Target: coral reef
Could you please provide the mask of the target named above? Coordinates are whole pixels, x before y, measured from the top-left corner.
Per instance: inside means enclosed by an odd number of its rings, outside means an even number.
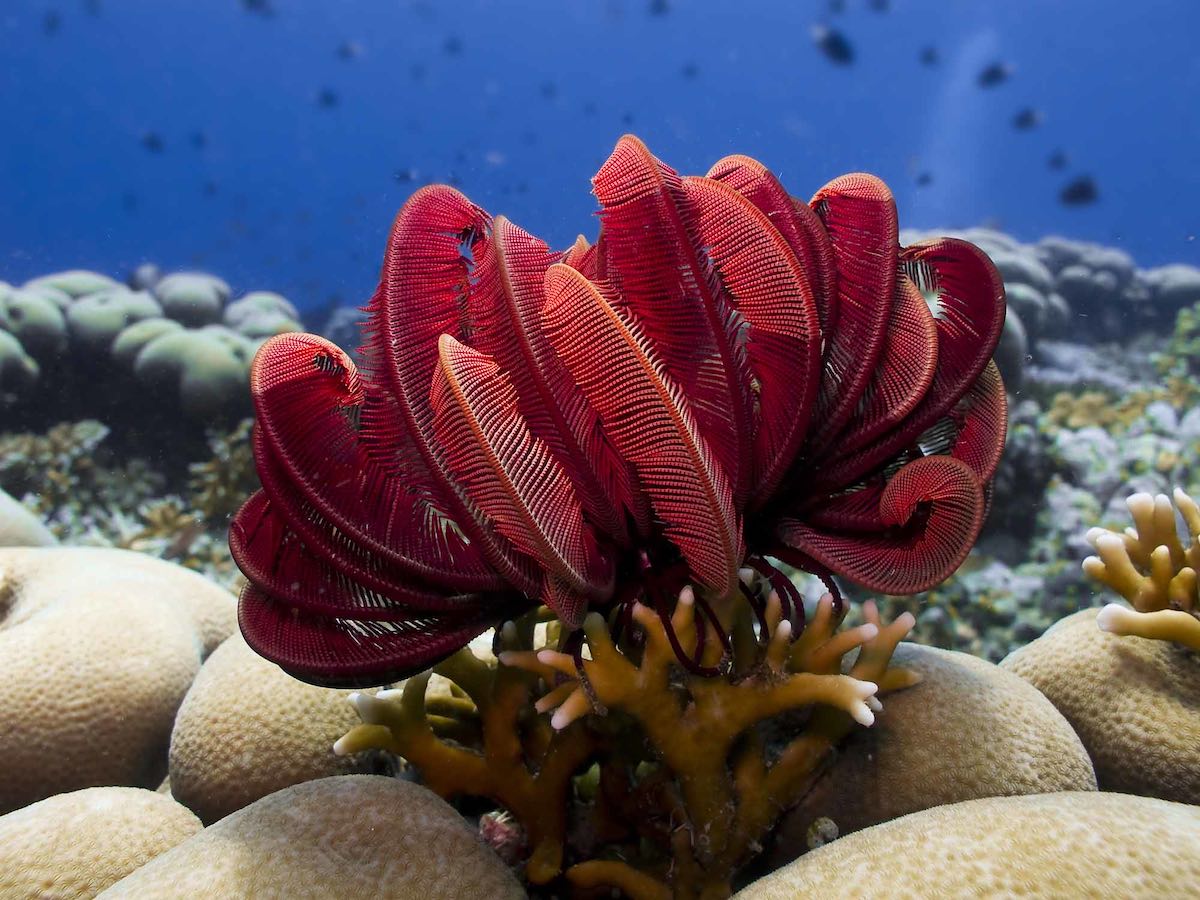
[[[226,535],[229,517],[246,493],[258,485],[249,443],[250,419],[237,424],[230,431],[212,430],[207,435],[209,457],[181,467],[167,463],[159,456],[128,455],[112,442],[110,429],[95,420],[57,424],[44,433],[14,432],[0,434],[0,489],[10,493],[47,525],[51,534],[65,543],[135,550],[178,563],[202,573],[228,588],[238,588],[244,582],[230,555]]]
[[[1131,610],[1119,604],[1108,604],[1097,616],[1097,625],[1106,632],[1177,642],[1200,652],[1200,601],[1197,572],[1200,567],[1200,507],[1183,489],[1175,488],[1173,500],[1165,495],[1134,494],[1126,501],[1135,526],[1119,534],[1102,528],[1090,529],[1086,538],[1099,554],[1084,559],[1083,569],[1087,575],[1115,590],[1133,606]],[[1189,541],[1185,544],[1180,538],[1176,512],[1183,522]]]
[[[106,276],[81,270],[42,276],[17,289],[0,282],[0,404],[8,420],[25,428],[45,428],[48,409],[61,418],[99,417],[117,432],[151,428],[177,434],[218,422],[231,423],[247,411],[248,365],[261,341],[271,335],[302,329],[298,312],[288,300],[270,292],[253,292],[233,301],[228,283],[204,273],[174,273],[161,278],[155,269],[140,268],[127,287]],[[136,393],[151,401],[134,406],[123,401]]]
[[[402,690],[351,696],[365,722],[337,742],[339,753],[383,747],[407,759],[438,794],[487,796],[508,811],[522,831],[528,854],[523,873],[532,884],[548,884],[561,875],[576,888],[614,887],[634,898],[727,897],[738,871],[758,854],[780,814],[804,794],[854,725],[871,725],[880,706],[876,695],[911,685],[913,673],[888,666],[893,650],[912,625],[911,615],[884,626],[870,603],[865,607],[867,624],[839,632],[842,611],[827,593],[804,628],[785,616],[781,596],[747,570],[748,599],[726,604],[713,601],[711,621],[689,587],[683,590],[669,620],[638,602],[625,621],[589,614],[581,630],[585,651],[579,656],[534,646],[531,615],[500,629],[498,662],[489,665],[466,647],[433,668],[460,688],[461,694],[427,703],[428,674],[410,679]],[[678,660],[694,656],[699,664],[729,672],[721,678],[688,672]],[[731,654],[724,659],[721,644],[699,640],[706,628],[728,632]]]

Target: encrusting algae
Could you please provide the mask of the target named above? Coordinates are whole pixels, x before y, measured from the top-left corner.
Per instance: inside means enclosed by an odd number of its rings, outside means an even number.
[[[826,593],[806,625],[784,616],[779,595],[743,569],[751,600],[712,604],[733,650],[724,660],[719,642],[699,644],[699,661],[725,673],[717,678],[696,674],[679,665],[670,630],[685,654],[697,654],[698,636],[707,626],[690,587],[682,590],[668,626],[658,614],[638,602],[625,622],[591,613],[583,625],[583,660],[547,647],[535,648],[532,614],[499,629],[496,661],[485,661],[466,647],[433,668],[462,692],[426,699],[430,673],[410,679],[402,689],[350,697],[364,721],[335,745],[340,754],[376,748],[398,753],[416,767],[426,784],[444,797],[483,796],[503,806],[523,829],[529,853],[524,876],[533,885],[547,885],[562,875],[575,889],[618,888],[631,898],[716,898],[730,896],[737,872],[758,854],[781,814],[805,794],[841,740],[857,725],[870,726],[881,709],[878,695],[916,683],[914,673],[888,666],[893,650],[915,624],[910,613],[884,626],[873,603],[864,604],[865,624],[838,632],[845,608]]]
[[[1099,627],[1107,632],[1176,642],[1193,650],[1200,650],[1200,601],[1197,572],[1200,567],[1200,507],[1183,489],[1175,488],[1173,500],[1164,495],[1134,494],[1126,500],[1135,525],[1119,534],[1102,528],[1091,529],[1086,538],[1099,554],[1084,559],[1083,568],[1088,575],[1114,589],[1133,605],[1133,610],[1116,603],[1105,606],[1096,619]],[[1176,513],[1182,518],[1190,540],[1186,545],[1180,540]]]

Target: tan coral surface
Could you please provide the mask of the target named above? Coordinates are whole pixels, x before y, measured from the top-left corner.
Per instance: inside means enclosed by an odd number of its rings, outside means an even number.
[[[804,898],[994,898],[1003,897],[1194,898],[1200,879],[1200,808],[1132,795],[1092,792],[1067,792],[1017,797],[987,798],[934,808],[897,819],[836,840],[743,889],[737,900],[800,900]]]
[[[0,547],[35,547],[52,546],[58,543],[57,538],[41,521],[37,516],[4,490],[0,489]]]
[[[236,627],[234,597],[195,573],[163,561],[125,551],[87,548],[0,548],[0,723],[0,814],[60,792],[93,786],[116,785],[156,787],[166,770],[166,752],[174,715],[205,655]]]
[[[60,794],[0,817],[0,896],[8,900],[73,900],[93,897],[165,851],[200,831],[201,823],[191,812],[169,798],[141,788],[101,787]]]
[[[968,654],[904,643],[894,652],[893,664],[917,672],[922,680],[916,685],[888,696],[873,728],[853,731],[817,785],[780,824],[772,863],[782,865],[806,850],[808,831],[819,818],[829,817],[842,835],[923,809],[982,797],[1097,789],[1089,756],[1068,723],[1042,695],[1021,678]]]
[[[346,691],[316,687],[294,679],[250,649],[240,634],[233,634],[205,662],[178,711],[170,744],[170,774],[172,794],[208,824],[284,787],[322,777],[370,770],[374,753],[336,756],[332,744],[359,721]]]
[[[1200,803],[1200,655],[1170,642],[1104,633],[1096,624],[1097,609],[1087,609],[1064,618],[1033,643],[1012,653],[1000,664],[1040,689],[1073,726],[1093,760],[1100,788],[1152,796],[1188,803]]]
[[[516,899],[526,896],[515,878],[490,848],[486,847],[456,811],[426,788],[393,778],[349,775],[307,782],[276,793],[237,812],[161,856],[101,895],[106,898],[286,897],[292,900],[339,897],[387,900],[457,900],[461,898]]]

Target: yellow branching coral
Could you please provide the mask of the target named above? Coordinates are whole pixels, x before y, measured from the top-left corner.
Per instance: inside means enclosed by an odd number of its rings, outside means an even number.
[[[500,654],[493,665],[464,650],[434,669],[460,687],[463,695],[426,702],[427,676],[410,680],[402,690],[352,698],[365,721],[337,743],[338,753],[380,746],[409,759],[432,788],[445,796],[468,794],[487,796],[504,806],[526,830],[530,852],[524,873],[531,884],[547,884],[560,877],[576,889],[615,888],[634,898],[713,898],[730,896],[737,871],[754,858],[778,817],[803,796],[839,742],[857,725],[870,725],[881,708],[877,695],[915,682],[913,674],[888,667],[894,648],[914,624],[909,613],[884,626],[873,603],[864,605],[865,624],[839,632],[841,611],[828,594],[820,600],[811,621],[802,627],[785,614],[779,596],[746,572],[751,602],[702,603],[685,587],[668,621],[644,604],[633,604],[627,623],[588,615],[579,652],[533,646],[531,623],[507,624],[499,636]],[[687,671],[677,663],[679,649],[703,668],[723,672],[714,678]],[[730,637],[727,643],[702,639],[705,631],[719,628]]]
[[[1098,554],[1084,559],[1083,568],[1086,574],[1116,590],[1133,606],[1132,610],[1117,604],[1107,605],[1096,618],[1099,628],[1112,633],[1173,641],[1200,651],[1200,598],[1197,575],[1200,565],[1200,506],[1183,490],[1175,488],[1174,503],[1166,495],[1134,494],[1126,500],[1135,525],[1119,534],[1102,528],[1091,528],[1086,537]],[[1181,540],[1177,519],[1177,511],[1190,539],[1186,544]]]

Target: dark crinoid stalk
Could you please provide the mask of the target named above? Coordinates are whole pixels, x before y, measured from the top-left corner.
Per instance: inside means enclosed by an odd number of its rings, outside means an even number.
[[[1005,393],[992,357],[1006,309],[1001,281],[987,257],[971,244],[949,238],[900,247],[895,204],[885,184],[866,174],[847,175],[828,183],[807,203],[793,199],[767,169],[748,157],[726,157],[702,177],[680,176],[626,136],[593,180],[602,224],[600,239],[557,252],[504,218],[492,218],[452,188],[432,185],[415,193],[395,219],[367,328],[362,371],[337,347],[317,336],[288,334],[268,340],[254,362],[255,452],[262,486],[234,518],[230,547],[250,583],[241,597],[240,624],[250,645],[300,679],[326,684],[379,684],[428,668],[488,628],[540,602],[571,631],[591,609],[618,615],[638,601],[659,613],[666,628],[681,586],[697,585],[697,605],[742,591],[738,568],[749,565],[776,588],[791,619],[803,617],[793,588],[766,560],[780,559],[825,578],[837,575],[884,593],[912,593],[939,583],[960,564],[979,532],[1005,431]],[[692,671],[716,671],[704,643],[728,640],[711,614],[698,649],[677,653]]]

